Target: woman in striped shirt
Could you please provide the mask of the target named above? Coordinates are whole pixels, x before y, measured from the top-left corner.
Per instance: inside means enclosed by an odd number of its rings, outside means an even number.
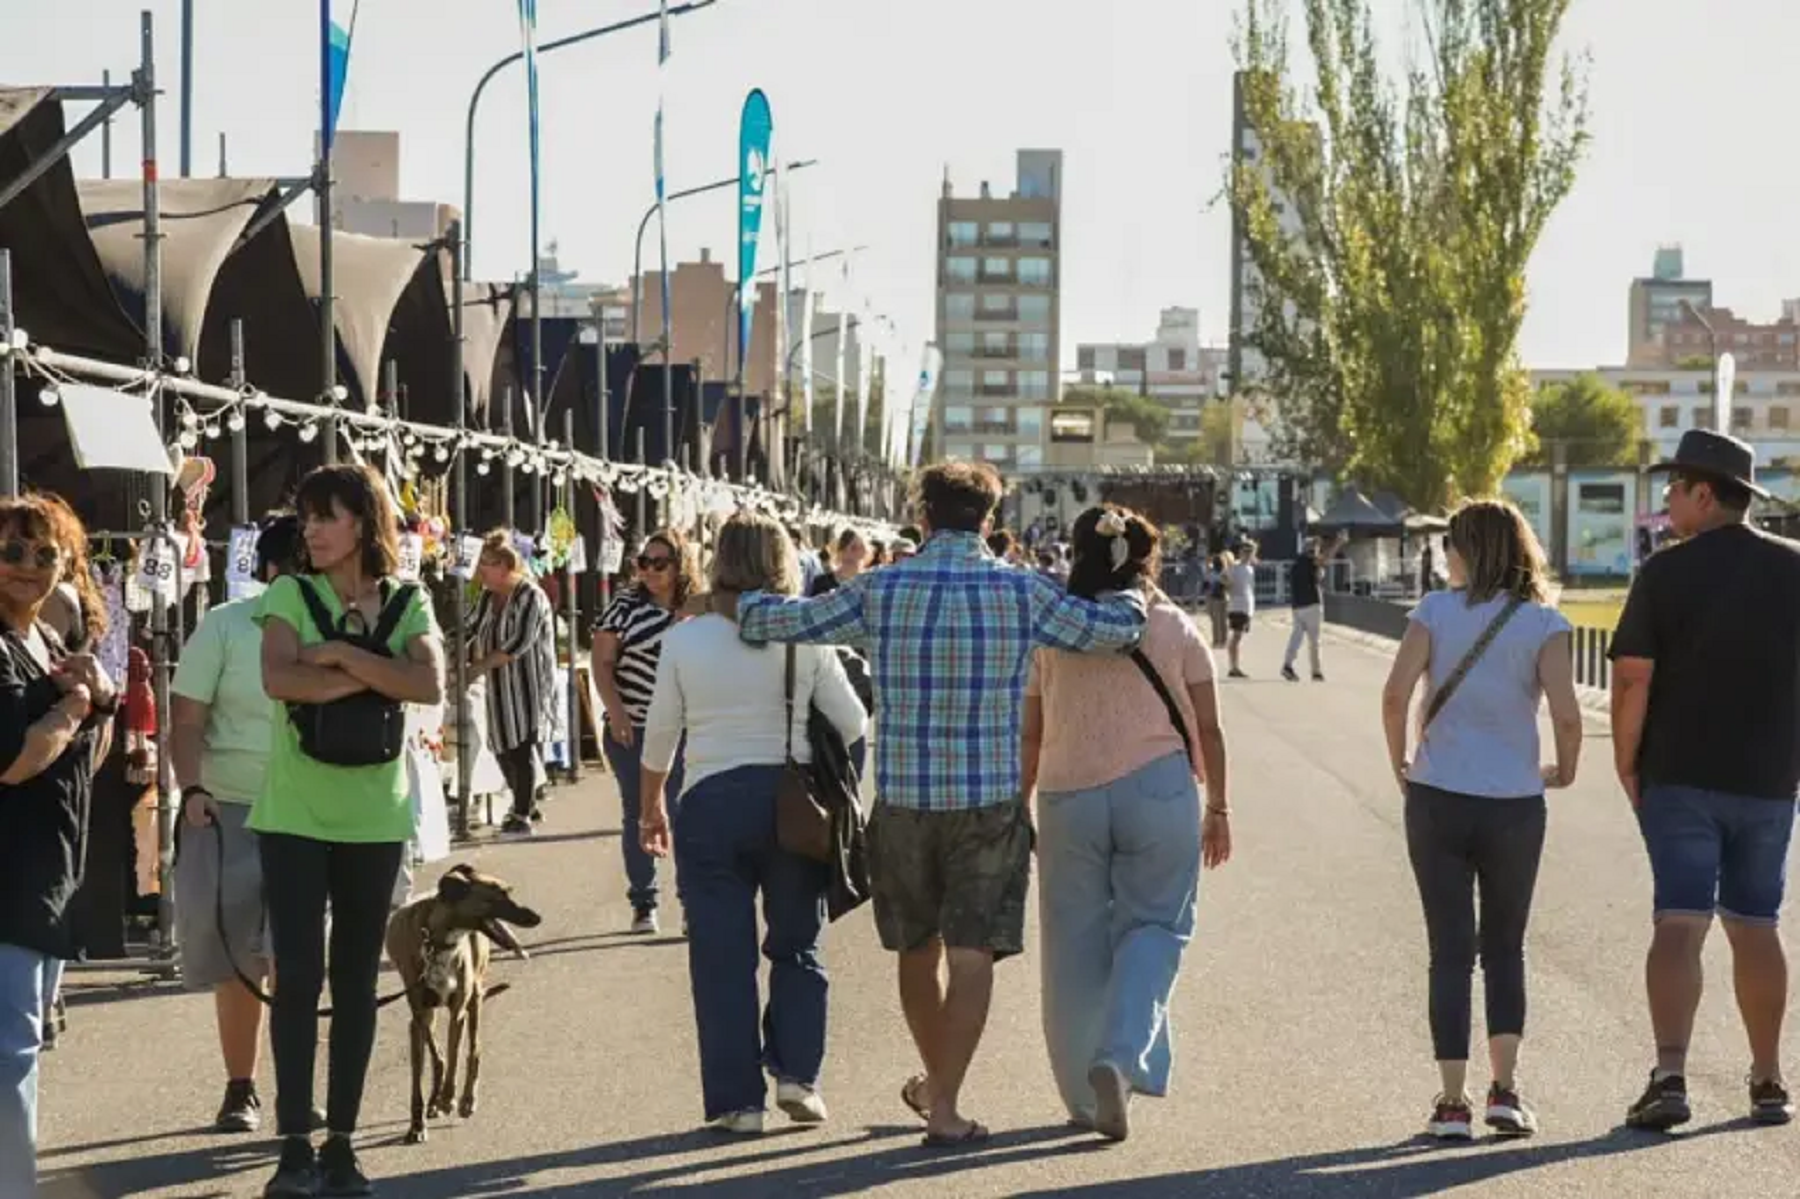
[[[598,620],[593,641],[593,677],[605,707],[607,734],[603,737],[604,749],[620,789],[625,833],[621,839],[633,919],[631,932],[646,935],[658,932],[657,910],[659,894],[655,859],[643,849],[636,834],[640,813],[640,785],[643,732],[650,707],[664,634],[675,624],[690,596],[700,591],[687,538],[677,529],[662,529],[648,536],[636,558],[634,583],[618,594]],[[680,796],[683,766],[679,748],[670,776],[669,794]]]
[[[512,795],[512,809],[503,826],[503,832],[529,834],[541,762],[539,756],[557,701],[554,658],[554,614],[547,596],[527,575],[525,564],[509,530],[497,530],[486,537],[475,571],[483,592],[475,617],[471,678],[492,672],[486,692],[489,737]]]

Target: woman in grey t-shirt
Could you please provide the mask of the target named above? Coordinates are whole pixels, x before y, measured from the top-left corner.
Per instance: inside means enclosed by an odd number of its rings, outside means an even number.
[[[1429,1018],[1442,1084],[1427,1130],[1435,1137],[1460,1140],[1472,1137],[1472,1104],[1465,1089],[1471,1018],[1472,971],[1479,947],[1485,985],[1492,1082],[1486,1103],[1486,1123],[1502,1136],[1530,1136],[1537,1119],[1520,1098],[1515,1075],[1525,1016],[1524,937],[1546,829],[1545,789],[1573,783],[1583,725],[1573,683],[1569,623],[1547,603],[1545,558],[1529,525],[1515,507],[1501,500],[1466,503],[1449,521],[1446,559],[1452,590],[1428,594],[1414,611],[1383,693],[1383,718],[1391,762],[1404,799],[1408,847],[1426,918],[1430,957]],[[1538,726],[1539,699],[1547,697],[1555,730],[1555,766],[1541,766]],[[1419,736],[1408,759],[1410,703],[1421,679],[1427,680]],[[1479,880],[1479,927],[1474,903]]]

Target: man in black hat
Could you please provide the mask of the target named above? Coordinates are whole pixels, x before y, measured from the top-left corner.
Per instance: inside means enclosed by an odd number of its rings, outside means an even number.
[[[1648,1087],[1626,1116],[1632,1126],[1664,1131],[1691,1119],[1685,1079],[1686,1055],[1702,990],[1701,950],[1716,914],[1732,946],[1737,999],[1750,1045],[1749,1114],[1760,1123],[1786,1123],[1794,1110],[1780,1071],[1780,1037],[1787,1000],[1787,963],[1777,928],[1800,771],[1800,545],[1759,531],[1746,520],[1751,501],[1767,495],[1755,484],[1752,447],[1724,434],[1694,429],[1683,436],[1675,458],[1655,468],[1667,474],[1668,517],[1679,542],[1649,558],[1638,574],[1613,640],[1612,727],[1617,773],[1639,821],[1654,877],[1654,931],[1645,978],[1658,1059]]]

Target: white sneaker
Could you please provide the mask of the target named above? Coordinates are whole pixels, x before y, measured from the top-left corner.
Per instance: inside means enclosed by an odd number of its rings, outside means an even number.
[[[653,909],[639,909],[634,914],[633,922],[630,926],[630,934],[635,935],[656,935],[660,929],[656,913]]]
[[[1098,1062],[1089,1070],[1088,1080],[1096,1094],[1095,1130],[1110,1140],[1123,1141],[1129,1137],[1129,1108],[1131,1089],[1122,1072],[1110,1062]]]
[[[737,1135],[758,1135],[762,1133],[764,1122],[764,1112],[759,1109],[746,1109],[740,1111],[728,1113],[709,1122],[709,1127],[717,1131]]]
[[[828,1110],[822,1097],[816,1089],[797,1082],[780,1080],[777,1086],[777,1106],[797,1124],[818,1124],[828,1120]]]

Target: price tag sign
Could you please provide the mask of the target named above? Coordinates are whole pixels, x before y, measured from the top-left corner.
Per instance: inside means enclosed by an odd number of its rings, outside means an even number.
[[[578,534],[573,541],[569,553],[568,569],[573,573],[578,574],[586,572],[588,568],[587,555],[587,550],[584,536]]]
[[[177,558],[174,546],[168,540],[156,540],[146,544],[139,566],[138,585],[147,593],[161,593],[166,601],[173,602],[177,596]]]
[[[608,576],[618,573],[624,562],[624,542],[617,538],[608,538],[602,541],[600,555],[602,572]]]
[[[458,579],[467,580],[473,577],[474,571],[482,549],[483,541],[481,537],[473,534],[463,534],[458,537],[456,557],[453,573]]]
[[[230,599],[238,599],[255,593],[259,588],[255,574],[256,548],[259,532],[254,526],[238,526],[231,530],[226,557],[226,573],[227,593]]]
[[[398,556],[397,575],[403,582],[418,582],[421,576],[424,547],[423,537],[415,533],[402,533],[398,539]]]

